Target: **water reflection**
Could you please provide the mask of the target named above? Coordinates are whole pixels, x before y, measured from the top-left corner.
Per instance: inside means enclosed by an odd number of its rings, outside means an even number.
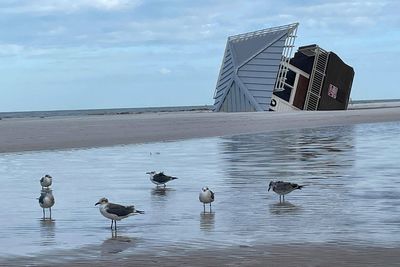
[[[353,132],[354,132],[354,127],[337,127],[333,128],[304,129],[297,131],[290,131],[252,135],[244,135],[228,137],[223,138],[224,142],[220,145],[225,160],[229,162],[226,170],[228,179],[233,178],[235,184],[241,183],[246,184],[250,182],[257,183],[261,182],[258,178],[262,177],[271,179],[286,180],[297,176],[299,170],[313,177],[318,169],[318,177],[322,174],[326,176],[344,173],[354,165],[355,156]]]
[[[100,244],[110,234],[109,225],[93,206],[93,201],[105,196],[125,204],[133,204],[146,214],[124,220],[121,225],[124,235],[132,234],[145,241],[140,243],[142,248],[152,251],[154,247],[166,247],[172,244],[199,244],[203,246],[234,245],[253,242],[287,243],[300,242],[349,242],[383,244],[387,246],[398,245],[400,241],[399,227],[400,197],[400,166],[397,161],[400,150],[400,124],[383,124],[373,126],[337,127],[215,138],[104,148],[21,153],[0,155],[0,195],[14,206],[6,218],[0,217],[0,234],[3,244],[13,244],[0,250],[0,257],[8,254],[33,255],[47,251],[50,255],[54,250]],[[34,200],[37,192],[37,177],[43,173],[43,165],[57,176],[57,210],[57,223],[37,222],[39,204]],[[186,179],[180,179],[170,188],[155,188],[149,180],[143,178],[143,172],[154,169],[161,169]],[[308,185],[287,195],[287,202],[277,203],[279,199],[275,193],[267,191],[271,179],[293,182]],[[138,240],[121,238],[117,234],[104,242],[103,254],[118,253],[136,245]],[[216,193],[215,210],[218,214],[205,212],[199,200],[199,190],[207,184]],[[148,157],[148,151],[162,151],[160,155]],[[41,242],[53,242],[47,246],[41,246]]]
[[[200,215],[200,229],[207,232],[207,231],[211,231],[214,229],[215,225],[215,212],[201,212]]]
[[[121,236],[117,234],[117,231],[112,231],[112,235],[111,238],[107,239],[101,244],[100,249],[101,255],[104,256],[111,254],[115,254],[120,253],[128,249],[136,246],[137,244],[137,239],[125,236]]]
[[[160,187],[156,187],[154,188],[153,188],[151,192],[152,196],[157,197],[155,198],[160,197],[162,197],[167,196],[170,192],[175,191],[174,189],[166,187],[167,188]]]
[[[56,224],[54,219],[43,218],[39,220],[40,228],[41,245],[44,246],[55,243]]]
[[[283,202],[279,202],[275,203],[269,205],[269,209],[271,213],[272,214],[276,215],[289,214],[297,213],[301,211],[301,207],[297,205],[291,203],[287,201]]]

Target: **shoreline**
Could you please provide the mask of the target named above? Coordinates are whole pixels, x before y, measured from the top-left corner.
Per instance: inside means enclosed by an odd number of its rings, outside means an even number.
[[[224,136],[307,128],[381,122],[400,121],[400,107],[393,107],[389,108],[360,109],[341,111],[302,111],[290,113],[260,112],[236,113],[217,113],[205,111],[167,112],[115,115],[74,116],[67,117],[28,118],[6,119],[0,121],[0,153],[65,149],[87,148],[170,141],[199,138]]]

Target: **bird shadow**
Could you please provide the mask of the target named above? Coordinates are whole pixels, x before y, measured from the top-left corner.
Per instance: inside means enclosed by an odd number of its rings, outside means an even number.
[[[293,204],[287,201],[282,201],[284,202],[279,202],[272,204],[269,205],[270,211],[273,214],[277,215],[293,213],[299,212],[301,209],[301,207]]]
[[[137,245],[138,239],[133,238],[125,236],[120,235],[119,236],[117,231],[113,230],[112,233],[111,238],[109,238],[103,241],[103,242],[100,246],[100,251],[102,256],[117,254],[122,252]]]
[[[215,225],[215,212],[201,212],[200,215],[200,229],[204,231],[210,231],[214,229]]]

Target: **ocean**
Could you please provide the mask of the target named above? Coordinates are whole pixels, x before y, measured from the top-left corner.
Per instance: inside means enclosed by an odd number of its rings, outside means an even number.
[[[0,119],[19,118],[39,118],[61,116],[78,116],[101,115],[112,115],[135,114],[153,112],[167,112],[190,111],[211,111],[214,106],[207,105],[202,106],[183,106],[161,107],[130,108],[122,108],[100,109],[93,109],[71,110],[64,110],[42,111],[33,111],[11,112],[0,112]]]

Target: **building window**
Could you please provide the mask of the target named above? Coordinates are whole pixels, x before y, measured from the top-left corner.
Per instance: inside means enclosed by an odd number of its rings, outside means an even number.
[[[296,73],[293,71],[289,69],[286,76],[286,80],[285,83],[292,86],[293,88],[295,80],[296,76]]]
[[[292,90],[292,87],[288,86],[289,85],[284,84],[284,90],[282,91],[274,92],[274,94],[278,96],[280,98],[288,102],[289,102]]]

